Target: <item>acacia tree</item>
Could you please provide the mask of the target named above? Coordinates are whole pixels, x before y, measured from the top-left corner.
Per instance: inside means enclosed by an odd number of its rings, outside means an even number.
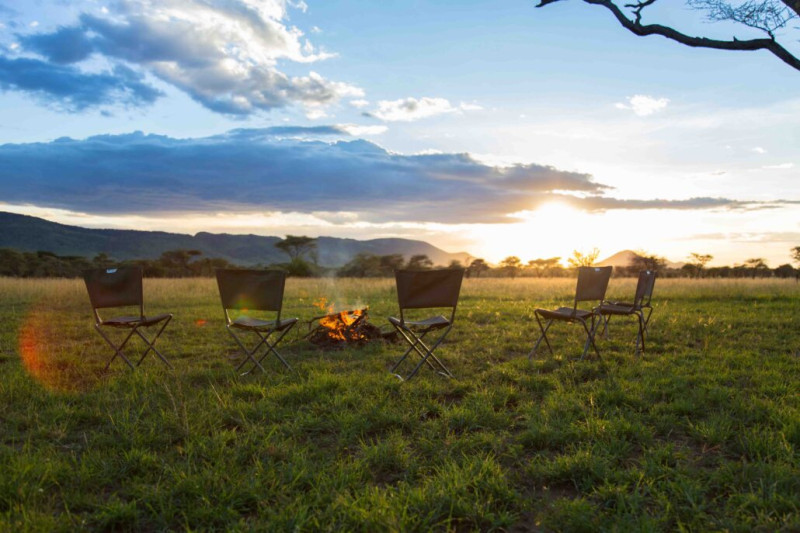
[[[764,258],[751,258],[746,260],[744,264],[750,271],[752,277],[755,278],[757,274],[763,276],[769,269],[769,268]]]
[[[709,254],[701,254],[692,252],[689,256],[690,261],[689,263],[697,278],[701,277],[701,274],[707,263],[708,263],[713,259],[713,255]]]
[[[629,3],[620,4],[612,0],[582,0],[586,3],[606,8],[624,28],[638,36],[659,35],[682,44],[692,47],[739,51],[766,50],[794,69],[800,71],[800,59],[778,42],[778,33],[800,17],[800,0],[746,0],[733,3],[723,0],[686,0],[688,7],[705,15],[706,20],[713,22],[730,22],[738,24],[744,28],[756,30],[763,33],[764,37],[748,39],[734,36],[729,40],[689,35],[669,26],[658,24],[642,24],[643,10],[655,4],[659,0],[640,0]],[[543,7],[561,0],[539,0],[537,7]]]
[[[203,254],[198,250],[180,250],[171,250],[163,252],[159,260],[170,276],[175,277],[188,277],[193,275],[193,270],[190,264],[194,259]]]
[[[301,258],[304,254],[308,253],[312,254],[316,249],[317,242],[315,238],[304,236],[287,235],[285,239],[275,243],[275,247],[281,250],[289,255],[291,262]]]
[[[797,246],[791,249],[791,256],[794,262],[800,267],[800,246]]]
[[[433,267],[433,263],[427,255],[423,254],[417,254],[411,256],[406,266],[407,269],[416,270],[429,270]]]
[[[470,264],[467,269],[467,275],[468,277],[473,274],[479,278],[481,274],[491,269],[484,259],[480,258],[475,258]]]
[[[500,265],[505,274],[509,276],[513,279],[516,278],[517,275],[521,266],[521,259],[516,256],[508,256],[501,261]]]
[[[529,260],[527,263],[527,267],[535,271],[536,277],[541,277],[559,266],[560,257],[554,257],[550,258],[540,258]]]
[[[644,251],[640,251],[635,254],[630,263],[630,269],[635,273],[642,270],[648,270],[658,272],[664,269],[666,265],[666,260],[662,257],[658,256],[654,254],[650,254]]]
[[[567,259],[569,265],[573,267],[592,266],[599,256],[599,250],[594,247],[591,251],[584,253],[577,250],[573,251],[572,257]]]

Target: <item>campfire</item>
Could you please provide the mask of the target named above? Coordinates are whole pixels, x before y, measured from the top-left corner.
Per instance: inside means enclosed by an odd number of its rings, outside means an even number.
[[[325,311],[326,314],[312,318],[308,323],[309,331],[306,337],[311,342],[324,348],[339,348],[349,345],[362,345],[374,339],[382,339],[384,335],[379,328],[369,323],[368,318],[368,307],[358,309],[335,311],[335,305],[331,304],[323,297],[314,302],[315,306]]]

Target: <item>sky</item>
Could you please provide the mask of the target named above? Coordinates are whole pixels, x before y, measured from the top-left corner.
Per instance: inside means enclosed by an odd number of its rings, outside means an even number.
[[[627,248],[682,262],[693,252],[714,255],[711,265],[738,264],[757,256],[773,267],[790,262],[789,250],[800,243],[800,74],[766,52],[729,52],[688,48],[660,37],[636,37],[622,29],[607,10],[575,0],[562,0],[539,10],[528,0],[339,0],[0,0],[0,209],[86,227],[276,235],[294,234],[358,238],[402,237],[424,240],[451,252],[464,251],[493,263],[513,254],[525,261],[599,248],[601,258]],[[712,24],[680,2],[662,2],[645,11],[645,22],[671,24],[689,33],[721,38],[761,36],[724,23]],[[776,36],[791,51],[800,55],[800,21],[796,20]]]

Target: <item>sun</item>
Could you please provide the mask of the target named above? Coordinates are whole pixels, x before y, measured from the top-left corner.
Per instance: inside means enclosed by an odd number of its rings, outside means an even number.
[[[547,220],[560,220],[566,223],[577,218],[582,212],[562,202],[557,201],[553,201],[542,204],[534,210],[525,212],[528,216],[522,215],[525,219],[538,221]]]
[[[476,235],[477,248],[487,261],[496,263],[509,256],[518,256],[524,263],[534,258],[568,257],[574,249],[582,249],[590,244],[592,233],[596,236],[597,232],[592,229],[590,215],[561,202],[553,201],[541,205],[534,209],[510,214],[515,222],[482,227]]]

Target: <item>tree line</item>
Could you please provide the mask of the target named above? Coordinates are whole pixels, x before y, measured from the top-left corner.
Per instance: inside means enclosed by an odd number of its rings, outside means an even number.
[[[594,265],[599,255],[597,248],[588,252],[574,251],[564,267],[560,257],[536,258],[524,262],[517,256],[509,256],[493,266],[481,258],[475,258],[464,264],[455,260],[444,266],[436,266],[426,254],[413,255],[407,260],[400,254],[378,255],[361,252],[340,268],[328,268],[318,265],[316,239],[310,237],[289,235],[274,245],[286,254],[289,261],[256,266],[263,268],[280,268],[295,277],[335,276],[364,278],[391,277],[395,270],[403,268],[421,270],[440,268],[464,268],[466,277],[490,277],[565,277],[574,275],[577,267]],[[74,278],[93,268],[112,268],[124,265],[136,265],[142,267],[145,277],[212,277],[216,269],[240,267],[225,259],[204,257],[200,250],[174,250],[163,252],[159,258],[122,261],[116,261],[103,252],[90,259],[80,256],[60,256],[49,251],[26,252],[0,248],[0,276],[41,278],[46,277]],[[637,252],[627,267],[614,267],[615,276],[635,276],[640,270],[654,270],[664,277],[718,278],[800,278],[800,270],[788,263],[771,268],[763,258],[751,258],[739,265],[707,267],[713,258],[711,254],[690,253],[687,262],[679,268],[668,268],[664,258],[645,252]],[[800,267],[800,245],[789,250],[792,261]]]

